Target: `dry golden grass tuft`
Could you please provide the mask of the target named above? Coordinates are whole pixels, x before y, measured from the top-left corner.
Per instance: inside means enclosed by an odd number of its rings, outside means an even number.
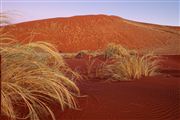
[[[104,54],[105,58],[113,58],[118,56],[119,57],[129,56],[130,54],[129,50],[120,45],[114,43],[110,43],[110,45],[109,43],[104,51]]]
[[[131,56],[129,57],[117,58],[117,61],[113,64],[105,66],[108,71],[110,75],[111,74],[113,79],[120,80],[125,80],[140,79],[141,77],[152,76],[157,75],[159,67],[159,60],[157,60],[157,56],[156,56],[152,54],[147,54],[142,56],[138,55]]]
[[[97,64],[98,59],[97,59],[92,56],[89,57],[92,59],[88,59],[86,65],[87,70],[85,71],[87,72],[86,76],[88,79],[97,78],[103,80],[109,79],[114,80],[127,80],[140,79],[141,77],[152,76],[156,75],[159,73],[159,69],[160,65],[159,66],[160,60],[160,58],[152,53],[147,53],[142,55],[140,54],[135,50],[131,50],[123,47],[124,46],[113,44],[115,43],[110,43],[104,51],[104,53],[98,52],[96,53],[100,53],[97,55],[104,55],[106,59]]]
[[[72,80],[65,76],[65,71],[68,71],[66,66],[62,58],[58,53],[53,46],[47,43],[41,42],[34,43],[30,43],[23,45],[15,44],[11,44],[1,47],[0,51],[2,59],[1,63],[2,83],[1,94],[2,92],[2,103],[1,107],[2,109],[2,113],[7,116],[11,119],[22,118],[29,118],[32,120],[39,120],[45,114],[49,113],[52,117],[53,120],[55,120],[54,114],[48,105],[48,102],[52,102],[55,101],[59,103],[59,106],[63,111],[65,107],[73,108],[77,108],[76,102],[74,96],[79,96],[79,89]],[[24,105],[29,112],[27,115],[23,116],[19,115],[18,111],[15,106],[20,106]]]
[[[109,58],[113,58],[113,59],[112,63],[108,64],[103,64],[103,68],[102,66],[98,71],[102,71],[100,72],[102,73],[98,72],[101,77],[105,76],[103,77],[109,78],[115,80],[125,80],[140,79],[141,77],[152,76],[158,74],[160,60],[157,56],[152,53],[148,53],[143,55],[138,54],[135,50],[129,50],[121,46],[122,45],[109,44],[107,48],[105,49],[104,54],[105,56]]]
[[[51,116],[53,120],[55,120],[54,113],[49,105],[54,102],[58,103],[61,110],[63,110],[67,107],[77,109],[78,107],[76,102],[75,97],[79,96],[80,92],[74,81],[70,79],[73,79],[79,77],[78,73],[72,71],[65,63],[63,59],[56,49],[51,44],[41,41],[32,43],[22,44],[16,43],[14,39],[8,33],[4,33],[2,27],[0,30],[0,38],[1,70],[1,111],[2,115],[7,117],[11,120],[22,119],[38,120],[43,119],[47,116]],[[19,109],[25,110],[23,113]]]

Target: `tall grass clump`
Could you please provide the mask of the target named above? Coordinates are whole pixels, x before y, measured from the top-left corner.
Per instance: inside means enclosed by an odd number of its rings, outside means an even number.
[[[1,107],[2,109],[2,113],[7,116],[11,119],[22,118],[29,118],[32,120],[38,120],[45,115],[41,113],[50,114],[54,120],[55,120],[54,114],[48,105],[48,102],[52,102],[55,101],[59,103],[59,106],[63,111],[65,107],[73,108],[77,108],[76,102],[74,97],[79,95],[79,90],[75,83],[67,77],[65,75],[63,70],[67,68],[62,58],[54,49],[50,44],[42,42],[37,42],[35,43],[30,43],[22,45],[16,44],[1,47],[0,51],[2,59],[1,64],[1,72],[2,76],[1,80],[2,84],[1,89],[2,96],[1,97],[2,103]],[[21,116],[16,108],[21,105],[25,106],[25,108],[29,111],[27,115]]]
[[[108,44],[104,51],[104,54],[105,58],[114,58],[118,56],[119,57],[123,57],[131,55],[130,54],[129,50],[122,46],[123,45],[113,43],[109,43],[111,44]]]
[[[78,108],[76,101],[76,97],[78,97],[80,93],[78,88],[75,83],[72,79],[78,75],[69,68],[65,63],[63,59],[58,52],[54,46],[48,43],[40,41],[32,43],[22,44],[17,43],[10,35],[4,32],[3,28],[0,28],[0,44],[1,66],[1,114],[11,120],[21,119],[40,120],[44,120],[44,117],[51,116],[52,119],[55,120],[54,114],[50,106],[50,104],[54,103],[58,103],[60,109],[63,110],[67,107],[69,108],[76,109]]]
[[[159,62],[158,57],[150,53],[149,54],[141,55],[133,55],[126,57],[124,57],[116,58],[116,62],[112,64],[106,66],[106,73],[110,74],[113,79],[118,80],[125,80],[140,79],[141,77],[152,76],[153,76],[158,74],[159,66]]]
[[[103,75],[107,76],[112,79],[117,80],[125,80],[140,79],[141,77],[152,76],[156,75],[158,72],[159,68],[159,64],[160,62],[158,57],[152,53],[148,53],[141,55],[137,52],[138,51],[128,49],[120,45],[117,45],[113,43],[110,43],[104,51],[104,54],[106,58],[112,58],[112,63],[110,64],[105,64],[101,70],[102,72],[103,70]]]

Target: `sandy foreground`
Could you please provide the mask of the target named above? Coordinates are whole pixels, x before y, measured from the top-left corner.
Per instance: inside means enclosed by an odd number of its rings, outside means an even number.
[[[79,105],[79,110],[65,109],[65,111],[61,111],[59,106],[55,103],[51,105],[57,119],[58,120],[176,120],[180,119],[180,66],[179,59],[180,61],[180,56],[176,55],[177,56],[163,56],[165,61],[162,61],[162,65],[161,72],[164,74],[153,77],[149,77],[143,78],[139,80],[127,81],[111,82],[104,79],[103,80],[96,78],[77,81],[77,84],[80,89],[82,97],[76,99]],[[79,72],[86,74],[85,71],[86,67],[87,57],[82,57],[84,58],[79,58],[65,59],[68,65],[73,69],[79,68]],[[7,120],[5,117],[1,117],[2,120]],[[103,61],[101,58],[97,60]],[[98,62],[93,66],[97,66]],[[46,118],[44,119],[48,120],[51,118]],[[24,109],[19,111],[24,112]]]
[[[161,65],[163,65],[162,70],[165,74],[154,77],[149,77],[138,80],[127,82],[128,81],[120,82],[110,82],[106,81],[106,82],[96,79],[92,79],[84,81],[79,81],[78,85],[81,91],[82,95],[88,95],[81,98],[78,98],[78,102],[81,110],[73,110],[67,109],[63,112],[59,112],[58,106],[53,105],[55,113],[57,120],[122,120],[154,120],[178,120],[180,117],[180,64],[177,62],[180,60],[180,56],[163,56],[166,58]],[[71,67],[75,66],[86,67],[81,64],[87,60],[83,59],[66,60]]]
[[[104,48],[108,43],[113,42],[124,45],[130,48],[134,48],[140,50],[154,50],[154,48],[161,48],[156,50],[161,54],[164,54],[162,63],[161,72],[163,74],[153,77],[147,77],[139,80],[111,82],[106,79],[94,78],[90,78],[77,81],[77,84],[80,89],[82,97],[76,99],[79,105],[79,110],[65,109],[65,111],[61,111],[59,106],[55,103],[51,105],[56,116],[57,120],[179,120],[180,118],[180,55],[165,55],[168,54],[176,54],[180,53],[180,50],[178,46],[180,42],[180,31],[179,27],[172,27],[141,23],[127,20],[114,16],[98,15],[100,16],[82,16],[67,18],[59,18],[35,21],[25,23],[21,23],[14,26],[9,26],[5,29],[17,38],[19,41],[24,42],[30,41],[32,39],[38,41],[40,40],[52,43],[58,47],[59,52],[76,52],[80,50],[95,50]],[[84,57],[80,58],[76,58],[64,59],[72,69],[80,72],[85,76],[87,76],[87,71],[88,57]],[[97,60],[93,66],[94,68],[105,60],[98,58],[92,58]],[[1,120],[7,120],[7,119],[1,116]],[[47,118],[43,120],[51,120]],[[19,110],[23,112],[25,110]]]

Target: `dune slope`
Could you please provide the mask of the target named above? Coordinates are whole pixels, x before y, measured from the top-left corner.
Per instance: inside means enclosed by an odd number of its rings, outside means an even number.
[[[163,74],[158,76],[142,78],[142,79],[132,81],[110,82],[106,81],[98,82],[100,80],[92,79],[85,81],[80,81],[79,86],[82,95],[88,95],[85,97],[79,98],[78,102],[80,106],[81,110],[73,110],[67,109],[63,112],[59,112],[58,107],[54,106],[54,111],[56,115],[57,120],[122,120],[179,120],[180,118],[180,78],[179,80],[180,74],[180,65],[177,61],[179,62],[180,56],[162,56],[167,58],[162,62],[161,73],[163,70]],[[76,68],[74,64],[82,68],[86,67],[82,64],[87,62],[87,60],[83,58],[84,59],[68,59],[67,61],[70,66],[74,69]]]
[[[49,42],[54,44],[58,47],[59,51],[66,52],[78,51],[84,49],[97,50],[95,49],[103,48],[110,42],[120,43],[121,44],[133,48],[147,50],[151,50],[154,48],[158,48],[157,50],[159,53],[168,54],[180,53],[180,49],[177,44],[180,44],[180,31],[179,27],[174,27],[157,25],[137,22],[124,19],[116,16],[98,15],[90,15],[86,16],[78,16],[66,18],[57,18],[41,20],[26,22],[8,26],[6,30],[16,36],[17,39],[24,42],[31,41],[34,37],[34,40],[41,40]]]

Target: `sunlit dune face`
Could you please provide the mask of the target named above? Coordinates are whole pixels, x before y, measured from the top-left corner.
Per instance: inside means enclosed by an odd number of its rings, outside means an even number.
[[[161,48],[160,53],[171,54],[174,52],[179,52],[177,44],[179,40],[179,30],[175,27],[166,27],[157,25],[145,24],[131,21],[120,18],[114,16],[98,15],[96,16],[84,16],[65,18],[59,18],[43,20],[36,21],[23,23],[7,27],[7,31],[14,35],[20,42],[35,41],[42,40],[53,44],[58,47],[58,50],[64,52],[70,52],[89,49],[94,50],[105,48],[107,44],[112,42],[124,45],[134,49],[144,50],[148,50],[150,51],[158,49],[156,48]],[[166,49],[170,49],[167,52]]]

